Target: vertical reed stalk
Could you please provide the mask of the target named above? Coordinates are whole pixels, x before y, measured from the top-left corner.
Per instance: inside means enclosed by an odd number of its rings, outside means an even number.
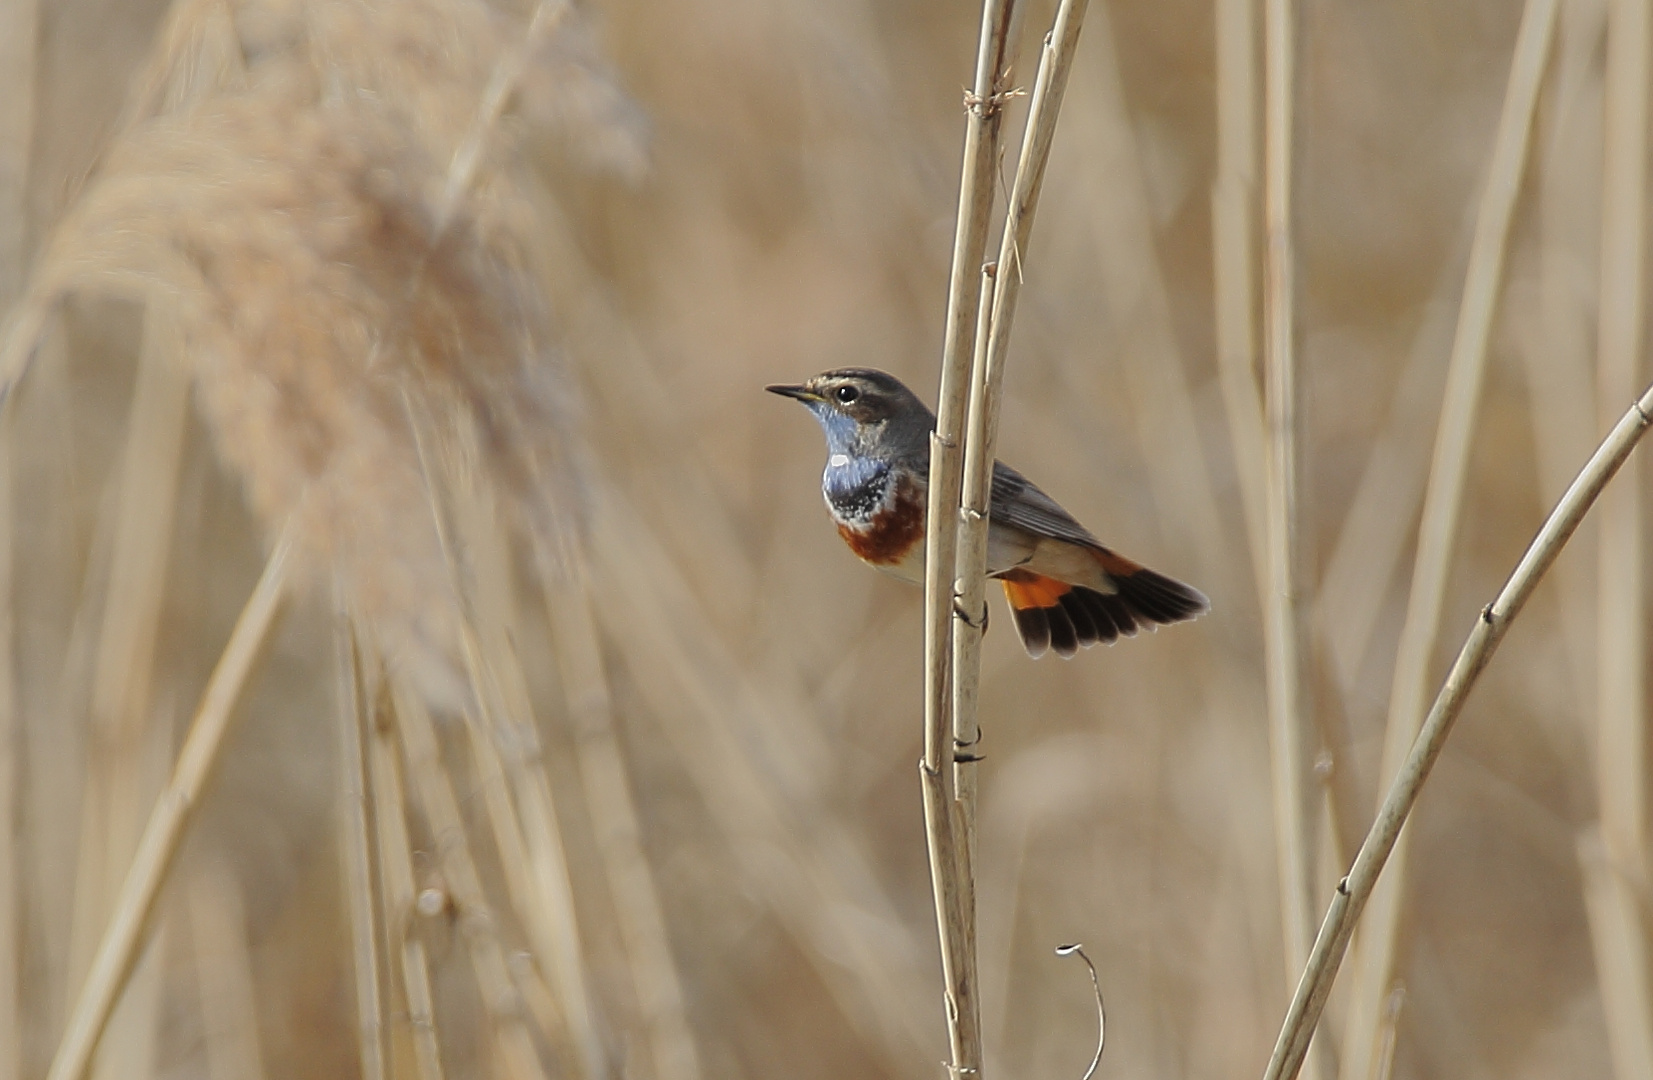
[[[501,863],[512,908],[520,916],[536,953],[548,967],[554,962],[554,950],[530,870],[533,857],[511,799],[512,787],[486,718],[467,714],[465,725],[476,774],[476,783],[483,793],[488,822]],[[544,1075],[536,1054],[514,1051],[506,1054],[512,1064],[509,1075],[518,1080]],[[544,1033],[559,1049],[561,1056],[572,1059],[570,1020],[566,1002],[560,1001],[562,1029]],[[480,882],[474,892],[467,890],[473,912],[480,916],[484,910]],[[520,1036],[513,1033],[509,1038],[520,1043],[516,1051],[531,1047],[525,1028]],[[514,991],[495,1009],[518,1008],[518,997]],[[488,982],[483,984],[484,996],[490,993]],[[508,968],[501,967],[501,973],[509,980]],[[490,970],[486,977],[491,982],[496,974]]]
[[[956,596],[951,656],[952,692],[950,715],[954,748],[950,816],[957,863],[955,879],[964,885],[961,894],[961,925],[966,936],[963,950],[970,964],[968,980],[979,988],[977,901],[975,885],[977,773],[981,732],[978,716],[980,650],[988,619],[984,569],[990,495],[978,495],[979,478],[971,478],[971,469],[982,472],[981,462],[972,460],[974,450],[967,431],[965,443],[964,477],[958,514],[955,580]],[[978,382],[985,370],[993,320],[997,265],[989,263],[982,268],[967,425],[976,421]],[[996,425],[997,394],[993,401]]]
[[[591,609],[588,572],[578,552],[565,571],[558,572],[543,551],[538,561],[554,648],[563,686],[581,779],[630,966],[656,1077],[662,1080],[698,1080],[701,1074],[698,1050],[687,1018],[681,979],[674,959],[658,887],[642,841],[641,827],[613,720],[613,706]]]
[[[361,651],[362,643],[355,640],[351,617],[343,608],[342,600],[334,616],[336,701],[340,791],[339,840],[351,934],[359,1061],[362,1080],[383,1080],[390,1075],[389,1039],[380,952],[385,937],[381,923],[382,907],[374,889],[371,816],[373,802],[364,746],[365,708]]]
[[[1381,775],[1395,777],[1407,757],[1424,715],[1431,662],[1436,645],[1461,504],[1493,316],[1501,282],[1507,240],[1530,137],[1539,88],[1556,19],[1556,0],[1527,0],[1514,50],[1506,92],[1479,208],[1421,521],[1411,589],[1394,672]],[[1406,839],[1401,837],[1393,870],[1379,885],[1360,940],[1342,1061],[1343,1080],[1368,1080],[1378,1059],[1383,1006],[1389,993],[1407,876]]]
[[[974,747],[980,739],[978,699],[981,641],[987,623],[986,578],[990,506],[1004,366],[1037,205],[1066,85],[1088,0],[1062,0],[1041,54],[995,270],[982,272],[981,299],[969,393],[962,491],[958,519],[955,620],[953,630],[952,732],[955,749]],[[975,894],[974,886],[976,758],[955,756],[952,822],[961,889],[962,925],[969,984],[977,986]]]
[[[1426,482],[1429,447],[1416,433],[1439,417],[1442,359],[1450,348],[1463,276],[1463,258],[1449,256],[1434,283],[1389,404],[1387,420],[1373,442],[1316,590],[1316,619],[1331,673],[1346,702],[1362,691],[1359,685],[1362,664],[1392,591],[1395,572],[1409,546]]]
[[[536,957],[558,988],[569,1040],[586,1080],[606,1075],[605,1052],[595,1032],[566,866],[548,786],[538,756],[538,737],[508,627],[509,582],[504,552],[498,547],[497,518],[486,495],[461,478],[467,473],[450,445],[439,452],[431,418],[405,398],[406,415],[413,431],[432,517],[458,607],[460,647],[476,707],[467,711],[467,731],[514,908],[526,929]],[[469,553],[477,588],[468,588],[459,552]]]
[[[1634,460],[1627,462],[1622,482],[1604,497],[1601,512],[1599,582],[1597,762],[1601,825],[1608,856],[1625,876],[1647,888],[1645,720],[1646,606],[1640,468]],[[1649,68],[1649,0],[1610,0],[1608,11],[1597,384],[1599,417],[1608,423],[1641,383],[1646,234],[1645,219]]]
[[[1106,177],[1107,198],[1097,198],[1089,186],[1064,187],[1073,212],[1093,222],[1081,232],[1081,260],[1096,267],[1096,294],[1072,298],[1074,302],[1102,304],[1101,327],[1119,335],[1130,363],[1075,365],[1066,374],[1074,387],[1103,400],[1122,397],[1135,431],[1152,500],[1168,545],[1184,553],[1207,592],[1231,596],[1244,576],[1244,567],[1233,559],[1234,547],[1227,539],[1230,529],[1221,516],[1202,436],[1209,426],[1194,405],[1199,396],[1184,366],[1164,252],[1154,228],[1155,209],[1143,161],[1150,156],[1126,96],[1124,64],[1108,6],[1089,11],[1087,33],[1096,44],[1095,63],[1074,73],[1084,88],[1087,109],[1069,116],[1068,136],[1080,156]],[[1076,257],[1070,241],[1065,257]]]
[[[41,0],[11,0],[0,7],[0,311],[6,311],[23,291],[30,251],[28,188],[35,123],[38,32]],[[16,1043],[12,1043],[2,1057],[14,1053]]]
[[[12,497],[14,461],[10,402],[0,402],[0,1080],[19,1080],[22,1063],[22,1023],[19,975],[23,875],[18,848],[18,764],[20,723],[14,636],[13,543],[14,520]],[[39,0],[16,0],[0,6],[0,311],[8,310],[22,290],[27,268],[29,244],[28,184],[34,128],[36,65]]]
[[[1600,831],[1592,828],[1579,837],[1578,850],[1586,907],[1614,1074],[1620,1080],[1640,1080],[1653,1075],[1653,1027],[1648,1020],[1653,1011],[1647,977],[1649,955],[1635,883],[1625,879]]]
[[[1598,0],[1568,0],[1559,6],[1552,74],[1546,80],[1547,122],[1543,147],[1537,151],[1537,275],[1527,288],[1537,288],[1537,333],[1519,333],[1514,344],[1525,371],[1541,501],[1557,498],[1571,479],[1573,464],[1587,450],[1598,428],[1612,417],[1598,413],[1594,364],[1600,309],[1598,290],[1580,287],[1601,260],[1603,156],[1602,46],[1607,18],[1606,4]],[[1557,566],[1561,625],[1576,705],[1569,713],[1555,716],[1556,726],[1582,733],[1588,731],[1593,700],[1589,691],[1597,679],[1595,559],[1578,554]],[[1618,404],[1635,392],[1628,386]]]
[[[217,757],[237,699],[275,617],[285,590],[291,539],[285,530],[277,541],[209,679],[175,767],[150,816],[115,907],[48,1074],[48,1080],[80,1080],[137,955],[140,940],[163,881]]]
[[[966,100],[967,123],[938,400],[937,428],[932,436],[927,511],[925,593],[926,679],[923,758],[921,770],[926,833],[945,986],[952,1068],[960,1076],[981,1069],[979,1005],[967,943],[973,939],[958,873],[960,865],[948,787],[951,757],[951,638],[955,600],[954,575],[957,545],[957,513],[962,475],[962,433],[968,401],[969,376],[980,297],[979,281],[993,201],[1001,100],[1012,49],[1009,32],[1014,21],[1014,0],[984,0],[973,93]]]
[[[419,1080],[444,1080],[425,944],[413,924],[416,892],[411,845],[404,815],[406,803],[397,739],[388,714],[390,703],[377,676],[363,687],[363,716],[370,728],[367,769],[373,806],[380,897],[391,949],[395,950]]]
[[[1255,577],[1260,595],[1266,596],[1268,576],[1265,516],[1266,440],[1255,369],[1257,356],[1253,226],[1257,163],[1256,102],[1258,96],[1255,29],[1255,0],[1215,0],[1217,145],[1216,174],[1211,193],[1214,297],[1218,372]]]
[[[932,1027],[924,1023],[916,1003],[925,999],[920,949],[903,931],[903,923],[858,840],[811,791],[788,786],[773,760],[760,752],[757,730],[781,725],[794,755],[804,762],[833,751],[808,718],[808,703],[798,698],[769,700],[752,685],[739,660],[710,635],[696,631],[711,621],[646,524],[609,489],[593,508],[590,546],[595,593],[605,600],[593,613],[631,671],[650,674],[634,682],[721,829],[747,877],[758,884],[767,905],[809,958],[846,1018],[899,1062],[922,1054]],[[866,919],[883,928],[877,939],[866,933]]]
[[[1650,991],[1645,923],[1638,909],[1649,893],[1646,810],[1646,590],[1641,467],[1635,459],[1625,464],[1623,481],[1604,496],[1599,542],[1596,761],[1601,836],[1581,843],[1587,906],[1615,1074],[1622,1080],[1653,1077],[1653,995]],[[1646,231],[1647,135],[1650,56],[1648,0],[1613,0],[1608,4],[1597,379],[1598,413],[1607,420],[1645,376],[1642,360]]]
[[[482,647],[478,650],[466,645],[469,674],[477,683],[487,728],[502,755],[530,856],[528,867],[536,900],[533,910],[518,912],[534,936],[536,955],[559,996],[583,1071],[590,1080],[601,1080],[611,1071],[598,1025],[561,829],[525,677],[516,650],[518,613],[501,519],[487,491],[469,484],[456,487],[463,549],[471,554],[475,585],[471,623],[464,635]]]
[[[1296,1077],[1356,924],[1397,844],[1404,825],[1474,685],[1512,624],[1587,512],[1653,423],[1653,387],[1649,387],[1612,429],[1551,512],[1493,602],[1483,609],[1451,668],[1346,877],[1341,880],[1325,916],[1264,1074],[1266,1080],[1291,1080]]]
[[[221,856],[207,855],[191,875],[187,895],[189,929],[200,994],[203,1041],[209,1079],[263,1080],[264,1074],[258,1031],[258,1014],[242,889],[232,869]]]
[[[24,879],[32,892],[27,901],[40,916],[38,942],[47,963],[37,1017],[47,1032],[61,1032],[72,1002],[74,982],[69,973],[69,946],[73,931],[74,867],[54,854],[73,849],[79,838],[78,815],[86,766],[85,739],[29,739],[43,718],[32,716],[28,700],[19,694],[20,727],[28,743],[20,767],[28,771],[23,809],[37,824],[37,844]],[[71,442],[64,438],[50,443],[51,434],[68,431],[72,411],[66,342],[62,319],[54,315],[39,343],[29,394],[33,408],[7,403],[16,444],[30,437],[55,457],[46,474],[57,488],[69,490],[77,471]],[[72,596],[89,568],[107,567],[111,529],[103,526],[114,514],[98,513],[88,553],[81,524],[68,506],[55,505],[46,511],[50,555],[33,571]],[[56,715],[85,716],[89,690],[95,605],[84,595],[75,604],[50,700]],[[9,458],[21,501],[24,457]],[[116,493],[107,485],[101,497],[106,504]],[[18,690],[27,674],[20,666]],[[26,579],[13,578],[17,592]],[[38,1043],[49,1051],[51,1043],[44,1038]]]
[[[954,630],[954,738],[962,746],[972,745],[979,737],[976,710],[981,641],[985,626],[985,578],[991,494],[1005,362],[1037,206],[1061,106],[1088,0],[1061,0],[1041,55],[995,270],[983,273],[982,298],[992,306],[981,320],[971,378],[958,535],[957,585],[960,609]],[[961,786],[954,795],[962,801]]]
[[[15,656],[14,475],[13,402],[0,402],[0,1080],[19,1080],[21,1065],[20,961],[21,863],[17,842],[17,816],[20,740],[21,731]]]
[[[493,1025],[494,1043],[508,1080],[524,1080],[544,1076],[524,1019],[522,998],[516,988],[489,909],[450,778],[443,767],[431,717],[419,695],[399,686],[393,688],[398,729],[419,805],[430,825],[442,874],[451,892],[458,912],[459,936],[469,955],[482,1004]],[[557,1046],[565,1036],[561,1031],[549,1031],[546,1036]],[[521,854],[501,849],[502,861]]]
[[[92,679],[89,725],[90,748],[78,856],[74,935],[70,947],[72,976],[83,976],[138,841],[139,825],[161,782],[160,762],[171,758],[171,725],[151,701],[151,685],[166,585],[188,400],[188,382],[176,367],[179,344],[165,303],[156,298],[146,310],[124,453],[115,476],[113,539]],[[112,1021],[120,1054],[97,1058],[94,1075],[142,1079],[154,1068],[153,1047],[160,1018],[160,965],[143,964]]]
[[[174,339],[161,325],[167,321],[155,304],[146,315],[124,453],[111,485],[115,490],[109,565],[91,683],[91,770],[85,790],[77,890],[76,972],[83,970],[100,933],[103,919],[136,841],[135,825],[150,794],[142,789],[142,759],[150,740],[150,685],[164,593],[188,398],[188,382],[175,368]]]
[[[1268,586],[1263,607],[1276,848],[1287,983],[1305,963],[1312,938],[1312,830],[1307,791],[1308,711],[1312,708],[1305,675],[1306,583],[1303,579],[1299,506],[1298,442],[1300,431],[1295,311],[1296,277],[1293,226],[1293,147],[1296,9],[1291,0],[1267,0],[1264,6],[1264,255],[1263,302],[1267,469],[1264,499]]]

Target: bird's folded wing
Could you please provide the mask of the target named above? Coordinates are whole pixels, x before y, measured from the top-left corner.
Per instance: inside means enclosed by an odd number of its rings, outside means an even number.
[[[1101,549],[1100,542],[1057,503],[1018,472],[996,461],[991,492],[991,519],[996,524],[1008,525],[1041,536]]]

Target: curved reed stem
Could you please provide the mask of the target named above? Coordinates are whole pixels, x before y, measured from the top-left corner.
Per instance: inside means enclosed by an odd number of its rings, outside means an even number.
[[[1264,1075],[1265,1080],[1288,1080],[1296,1076],[1344,955],[1354,927],[1373,890],[1421,790],[1469,694],[1508,629],[1592,505],[1653,422],[1653,389],[1651,385],[1614,427],[1548,517],[1495,600],[1483,610],[1445,680],[1347,876],[1339,884],[1327,912]]]

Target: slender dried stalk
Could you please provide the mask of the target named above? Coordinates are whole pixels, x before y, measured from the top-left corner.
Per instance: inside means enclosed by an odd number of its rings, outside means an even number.
[[[14,669],[13,517],[12,492],[14,463],[10,407],[0,407],[0,1080],[18,1080],[22,1064],[22,1024],[19,975],[21,890],[26,879],[19,860],[17,823],[19,726],[17,673]],[[34,129],[37,33],[40,0],[15,0],[0,6],[0,312],[9,308],[23,287],[28,257],[28,185]]]
[[[1257,172],[1255,0],[1216,0],[1217,165],[1211,196],[1214,294],[1218,373],[1259,595],[1266,595],[1268,577],[1265,532],[1265,440],[1262,405],[1255,376],[1256,342],[1255,287],[1253,277],[1253,203]]]
[[[611,1071],[597,1018],[560,825],[528,689],[514,642],[521,640],[509,554],[503,541],[500,516],[487,490],[466,484],[457,490],[463,549],[470,553],[475,582],[474,625],[485,652],[466,656],[473,678],[487,678],[493,697],[483,691],[483,715],[501,755],[513,790],[530,857],[529,866],[537,910],[518,912],[534,935],[536,953],[559,996],[583,1071],[592,1080],[600,1080]]]
[[[535,953],[557,986],[570,1038],[587,1080],[606,1075],[606,1052],[596,1032],[564,853],[532,721],[531,707],[509,628],[510,587],[507,558],[499,543],[498,519],[487,493],[478,488],[452,448],[439,461],[431,422],[406,400],[433,520],[455,596],[459,598],[459,639],[467,676],[475,698],[476,711],[467,710],[467,728],[514,906],[533,944]],[[476,588],[467,588],[458,552],[468,552]]]
[[[40,10],[40,0],[14,0],[0,6],[0,89],[0,311],[7,310],[23,288],[29,253],[29,223],[27,191],[35,123],[36,93],[36,56]],[[15,1041],[5,1052],[6,1057],[15,1053]]]
[[[918,1011],[927,1000],[919,946],[907,936],[903,918],[883,889],[860,839],[809,789],[799,790],[762,750],[761,732],[782,725],[790,755],[806,762],[834,752],[817,728],[801,720],[811,714],[805,700],[763,695],[716,637],[700,631],[711,620],[644,521],[626,507],[615,492],[602,489],[592,509],[590,550],[594,593],[605,599],[595,612],[611,645],[622,653],[630,670],[648,675],[634,682],[652,712],[662,718],[661,732],[687,770],[746,873],[827,986],[846,1018],[898,1062],[919,1059],[933,1030]]]
[[[1598,580],[1596,768],[1601,836],[1580,841],[1587,905],[1615,1074],[1622,1079],[1653,1077],[1653,993],[1650,989],[1645,925],[1637,909],[1648,890],[1646,807],[1646,632],[1642,470],[1635,459],[1625,463],[1623,480],[1602,498]],[[1646,231],[1644,214],[1650,73],[1648,0],[1613,0],[1608,4],[1598,349],[1596,391],[1602,417],[1644,378],[1642,358]]]
[[[219,855],[206,856],[191,876],[187,893],[190,936],[199,986],[207,1075],[212,1078],[235,1078],[239,1080],[263,1080],[264,1074],[258,1031],[258,1015],[242,890],[230,866]]]
[[[1142,161],[1150,156],[1127,98],[1121,50],[1130,47],[1116,36],[1109,7],[1099,5],[1087,13],[1087,32],[1095,61],[1075,71],[1075,94],[1083,94],[1087,107],[1069,112],[1064,140],[1107,181],[1107,198],[1098,198],[1084,171],[1061,184],[1062,212],[1091,221],[1091,227],[1049,242],[1067,259],[1077,258],[1097,271],[1094,289],[1067,298],[1072,304],[1100,304],[1100,317],[1092,325],[1119,339],[1131,362],[1075,365],[1066,372],[1068,385],[1096,400],[1122,399],[1133,424],[1150,495],[1168,549],[1184,552],[1189,572],[1212,595],[1230,595],[1243,586],[1244,567],[1234,560],[1229,526],[1222,520],[1203,443],[1208,425],[1194,406],[1199,397],[1186,369],[1179,343],[1165,255],[1154,229],[1153,201]],[[1215,632],[1225,625],[1219,621],[1208,625]]]
[[[1528,146],[1540,84],[1556,19],[1556,0],[1528,0],[1515,46],[1505,98],[1480,205],[1420,527],[1411,589],[1394,672],[1381,776],[1395,776],[1412,744],[1424,713],[1430,665],[1438,635],[1486,361],[1487,345],[1503,269],[1505,249]],[[1362,931],[1342,1059],[1344,1080],[1367,1080],[1379,1056],[1379,1036],[1384,1001],[1388,995],[1406,880],[1406,843],[1402,838],[1396,865],[1375,894],[1373,910]]]
[[[976,853],[977,747],[981,737],[978,715],[981,643],[988,621],[984,569],[992,467],[987,468],[989,492],[979,493],[982,465],[967,433],[963,482],[957,529],[956,599],[951,662],[952,697],[950,713],[954,747],[950,816],[960,892],[961,925],[966,936],[964,952],[970,964],[969,981],[978,986],[977,925],[974,865]],[[970,424],[978,421],[977,395],[986,392],[980,380],[984,377],[992,334],[997,264],[985,264],[982,271],[968,414]],[[996,391],[992,403],[995,429],[998,397]]]
[[[957,587],[959,599],[954,633],[954,739],[961,746],[970,746],[977,740],[976,691],[979,679],[980,645],[985,627],[985,578],[992,480],[1005,364],[1011,330],[1024,277],[1025,257],[1062,102],[1088,0],[1062,0],[1042,51],[996,268],[983,276],[982,298],[992,303],[988,316],[979,320],[987,340],[977,342],[971,379],[958,534]]]
[[[1598,416],[1593,354],[1600,312],[1597,290],[1580,287],[1592,264],[1599,265],[1602,216],[1603,103],[1600,97],[1606,5],[1593,1],[1563,3],[1559,9],[1552,74],[1547,80],[1548,130],[1537,159],[1538,268],[1535,277],[1522,285],[1537,292],[1530,331],[1513,335],[1526,377],[1540,500],[1558,498],[1572,478],[1573,463],[1588,450],[1599,426],[1611,420],[1610,411]],[[1572,673],[1576,711],[1554,716],[1555,724],[1572,732],[1585,730],[1598,657],[1593,634],[1597,617],[1593,560],[1575,556],[1556,566],[1563,638]],[[1621,391],[1621,400],[1633,392],[1634,383]]]
[[[411,846],[405,816],[404,787],[396,735],[384,713],[390,704],[375,678],[364,687],[362,697],[370,730],[367,759],[367,772],[373,805],[380,896],[392,947],[398,950],[398,963],[419,1080],[442,1080],[443,1074],[425,942],[411,925],[414,917],[416,889]]]
[[[285,588],[292,539],[285,530],[278,540],[208,682],[199,707],[172,774],[149,818],[115,908],[48,1074],[48,1080],[80,1080],[138,952],[141,937],[163,880],[214,764],[237,699],[278,610]]]
[[[507,105],[518,89],[533,51],[554,32],[571,11],[571,5],[565,0],[541,0],[535,6],[520,44],[495,65],[473,120],[454,151],[441,201],[438,206],[434,233],[438,236],[444,231],[475,182],[489,142],[499,125]]]
[[[1264,7],[1264,156],[1263,167],[1265,252],[1263,287],[1267,473],[1264,491],[1267,582],[1264,609],[1264,636],[1277,863],[1287,983],[1305,963],[1312,938],[1312,834],[1305,758],[1309,736],[1307,714],[1312,707],[1305,672],[1307,588],[1302,569],[1297,450],[1302,420],[1299,414],[1295,316],[1296,280],[1293,221],[1293,147],[1296,7],[1291,0],[1267,0]]]
[[[1447,257],[1437,275],[1389,406],[1389,416],[1369,451],[1363,471],[1318,586],[1316,619],[1333,676],[1345,701],[1364,691],[1359,686],[1360,669],[1390,594],[1395,571],[1409,545],[1426,482],[1430,446],[1415,433],[1437,418],[1441,402],[1440,359],[1449,354],[1473,225],[1468,221],[1463,231],[1462,253]],[[1556,494],[1565,488],[1575,456]]]
[[[443,767],[433,724],[421,695],[402,685],[392,687],[398,727],[417,799],[434,835],[440,869],[453,897],[458,914],[460,936],[467,949],[484,1009],[494,1024],[494,1046],[503,1059],[505,1075],[512,1080],[526,1080],[544,1075],[524,1020],[522,999],[516,988],[489,909],[450,778]],[[557,1042],[562,1032],[549,1031],[546,1036]]]
[[[1653,1001],[1647,981],[1648,952],[1636,887],[1614,863],[1612,853],[1601,831],[1592,829],[1580,836],[1577,846],[1583,881],[1585,901],[1606,1022],[1609,1048],[1615,1076],[1622,1080],[1637,1080],[1653,1075]]]
[[[335,617],[336,721],[338,725],[340,789],[339,837],[351,934],[359,1061],[363,1080],[381,1080],[390,1074],[390,1056],[380,950],[384,938],[379,897],[375,895],[370,819],[373,809],[373,796],[364,747],[365,703],[360,645],[355,639],[349,615],[341,603]]]
[[[695,1080],[701,1075],[698,1051],[687,1019],[681,979],[673,955],[658,887],[642,842],[641,827],[613,721],[613,705],[602,660],[583,557],[560,574],[542,552],[539,563],[555,654],[564,688],[582,784],[630,966],[656,1077]]]
[[[1397,986],[1389,995],[1386,1001],[1379,1043],[1379,1054],[1373,1072],[1373,1080],[1391,1080],[1398,1037],[1400,1015],[1405,1001],[1405,990]]]
[[[1296,1076],[1353,930],[1396,844],[1407,818],[1470,693],[1508,629],[1587,512],[1653,422],[1653,387],[1649,387],[1606,437],[1543,524],[1495,600],[1482,611],[1433,703],[1408,757],[1397,774],[1349,872],[1339,884],[1320,929],[1266,1071],[1264,1080],[1289,1080]]]
[[[11,403],[0,402],[0,1080],[18,1080],[21,1066],[19,975],[21,877],[16,815],[20,724],[14,633],[15,592],[14,587],[14,441]]]
[[[1604,497],[1601,513],[1598,608],[1598,677],[1597,772],[1603,838],[1613,864],[1646,889],[1648,869],[1646,815],[1644,550],[1640,470],[1635,460],[1626,463],[1624,480]],[[1642,382],[1643,292],[1645,285],[1645,201],[1650,50],[1648,0],[1612,0],[1608,8],[1597,386],[1600,419],[1610,421],[1618,404]]]
[[[78,814],[86,765],[82,740],[28,739],[39,722],[22,692],[28,673],[20,663],[18,708],[26,745],[20,768],[27,770],[23,810],[35,823],[36,848],[23,881],[30,888],[28,902],[40,915],[38,940],[47,964],[34,1021],[51,1033],[63,1030],[75,985],[68,972],[68,947],[72,934],[73,866],[64,866],[57,853],[72,850],[78,841]],[[30,445],[46,450],[49,490],[70,490],[77,467],[71,443],[60,435],[71,427],[71,404],[67,350],[61,319],[54,319],[40,343],[27,406],[8,403],[9,423],[16,425],[13,446]],[[22,604],[21,588],[29,579],[50,581],[65,595],[75,595],[88,566],[107,566],[111,529],[102,527],[114,514],[99,513],[89,539],[69,507],[57,500],[40,515],[50,540],[28,578],[14,577],[14,600]],[[55,716],[85,716],[89,691],[92,645],[95,634],[94,605],[81,598],[70,617],[62,657],[53,676],[56,691],[50,700],[55,715],[46,721],[53,731],[60,729]],[[21,505],[27,456],[8,457]],[[101,494],[105,503],[115,495],[112,485]],[[50,1037],[36,1044],[50,1052]],[[82,563],[87,539],[92,543]]]
[[[188,403],[188,382],[176,369],[177,337],[165,304],[158,299],[147,309],[124,454],[115,481],[113,540],[92,678],[89,725],[91,742],[78,848],[75,931],[70,943],[71,977],[83,977],[138,840],[139,825],[161,782],[155,768],[158,753],[170,754],[171,726],[152,705],[150,689],[165,593]],[[113,1023],[126,1033],[119,1062],[101,1059],[95,1071],[103,1075],[117,1066],[126,1076],[139,1077],[153,1067],[152,1054],[137,1047],[151,1045],[159,1018],[160,968],[145,964]]]
[[[985,595],[990,504],[1004,366],[1037,205],[1085,11],[1087,0],[1062,0],[1042,51],[995,271],[983,271],[978,322],[970,384],[961,501],[958,515],[952,669],[953,687],[951,725],[955,749],[973,746],[981,739],[977,709],[982,635],[987,624]],[[968,986],[977,991],[976,904],[974,885],[976,758],[955,756],[952,816],[961,915],[962,947]],[[979,1037],[979,1002],[972,993],[977,1012],[975,1026]]]
[[[554,956],[550,935],[544,926],[534,882],[528,870],[534,860],[511,798],[512,785],[486,720],[468,714],[465,725],[476,774],[475,782],[483,793],[487,819],[500,860],[513,909],[522,917],[536,952],[549,958]],[[522,1051],[531,1046],[525,1030],[510,1037],[519,1041],[510,1075],[519,1078],[543,1076],[537,1056]],[[563,1055],[570,1057],[570,1024],[565,1005],[559,1001],[561,1027],[545,1033]],[[509,975],[500,952],[500,972],[492,971],[492,955],[482,959],[491,969],[478,977],[486,997],[501,972],[508,981]],[[468,907],[479,919],[485,916],[479,879],[476,888],[462,892]],[[514,992],[493,1008],[516,1010],[517,996]]]
[[[993,200],[1001,99],[1013,44],[1009,38],[1016,10],[1014,0],[984,0],[973,93],[967,98],[967,124],[938,401],[938,420],[932,437],[927,509],[925,595],[926,681],[923,760],[920,768],[927,842],[941,950],[953,1071],[961,1074],[981,1068],[980,1017],[969,944],[974,935],[958,875],[961,866],[945,767],[950,763],[951,643],[959,498],[962,475],[962,433],[968,401],[969,375],[980,299],[979,280]]]

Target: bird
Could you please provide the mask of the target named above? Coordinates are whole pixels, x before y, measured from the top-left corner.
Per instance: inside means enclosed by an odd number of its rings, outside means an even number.
[[[1036,659],[1049,650],[1070,659],[1079,649],[1198,616],[1209,609],[1209,600],[1198,589],[1149,569],[1109,549],[1054,500],[1017,471],[996,460],[991,488],[986,572],[1001,583],[1024,649]],[[825,372],[799,385],[767,385],[766,391],[798,400],[810,409],[826,434],[828,457],[822,478],[823,498],[840,535],[859,559],[903,581],[923,584],[930,447],[936,417],[918,396],[893,375],[872,368],[842,368]]]

